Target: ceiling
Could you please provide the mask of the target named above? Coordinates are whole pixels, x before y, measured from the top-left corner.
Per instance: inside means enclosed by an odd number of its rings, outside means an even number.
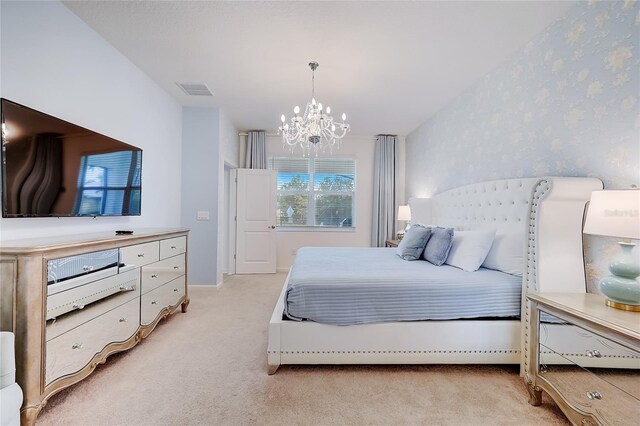
[[[63,3],[182,104],[190,106],[215,106],[221,108],[240,130],[263,129],[274,131],[283,112],[289,117],[295,104],[303,109],[311,94],[311,72],[307,65],[312,59],[320,63],[315,80],[316,98],[325,105],[331,105],[334,117],[346,112],[354,135],[368,136],[383,133],[406,135],[507,58],[571,7],[575,2],[546,1],[336,2],[279,2],[69,1]],[[204,83],[215,93],[213,97],[186,96],[175,82]]]

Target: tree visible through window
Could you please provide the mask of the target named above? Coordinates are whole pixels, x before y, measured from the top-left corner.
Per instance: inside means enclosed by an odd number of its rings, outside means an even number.
[[[351,159],[319,158],[280,158],[275,157],[269,159],[270,168],[278,171],[277,182],[277,225],[289,227],[304,226],[329,227],[354,227],[355,185],[355,160]]]

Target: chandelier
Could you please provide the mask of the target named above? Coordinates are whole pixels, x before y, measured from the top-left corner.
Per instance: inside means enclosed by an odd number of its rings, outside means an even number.
[[[286,123],[286,118],[284,114],[281,117],[282,124],[278,129],[278,134],[282,134],[283,139],[283,143],[288,144],[292,153],[297,145],[303,150],[303,156],[308,156],[313,151],[316,156],[321,151],[332,150],[339,147],[340,141],[350,129],[350,125],[346,123],[346,114],[342,113],[342,122],[334,121],[334,119],[330,114],[331,108],[327,106],[324,110],[322,103],[317,102],[315,98],[314,87],[315,71],[319,65],[316,61],[308,63],[312,71],[312,94],[311,101],[307,103],[305,110],[303,115],[299,115],[300,111],[299,105],[294,107],[294,115],[291,119],[290,124]]]

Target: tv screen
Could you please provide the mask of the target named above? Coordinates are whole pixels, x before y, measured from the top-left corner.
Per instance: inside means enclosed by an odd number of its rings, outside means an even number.
[[[8,100],[1,99],[2,128],[2,217],[54,217],[77,216],[125,216],[141,214],[141,176],[142,150],[138,148]]]

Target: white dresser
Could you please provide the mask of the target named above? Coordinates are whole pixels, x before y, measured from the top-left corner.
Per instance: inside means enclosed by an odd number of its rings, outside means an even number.
[[[15,318],[17,379],[24,392],[24,403],[22,409],[22,424],[32,424],[50,396],[88,376],[99,363],[104,363],[110,354],[131,348],[151,333],[160,320],[173,313],[180,307],[185,313],[189,302],[186,285],[187,229],[141,229],[130,235],[116,235],[112,233],[59,237],[3,242],[0,248],[0,266],[3,271],[2,300],[15,299],[15,312],[5,312],[4,302],[2,317]]]

